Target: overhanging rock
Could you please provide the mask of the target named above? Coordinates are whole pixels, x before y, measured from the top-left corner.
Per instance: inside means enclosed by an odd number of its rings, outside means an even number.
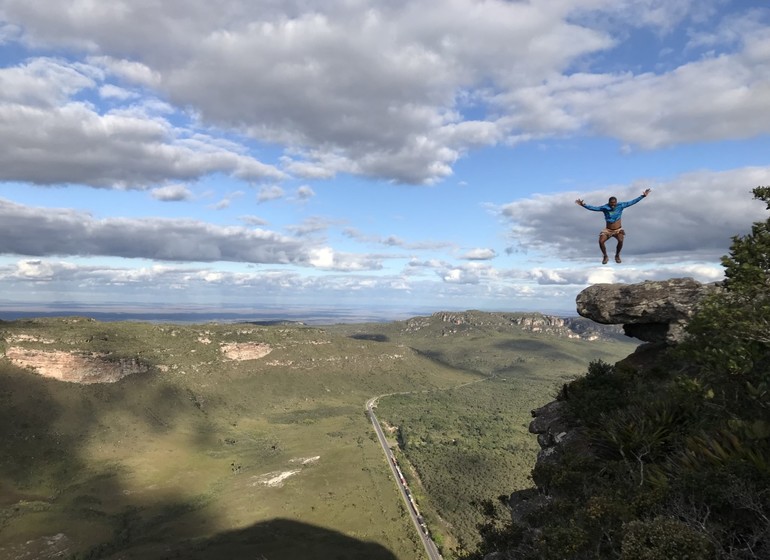
[[[696,310],[701,301],[708,295],[719,289],[719,283],[703,284],[691,278],[676,278],[662,281],[647,281],[635,284],[595,284],[583,290],[576,298],[577,311],[582,316],[603,324],[622,324],[626,335],[648,342],[678,343],[684,337],[684,327]]]

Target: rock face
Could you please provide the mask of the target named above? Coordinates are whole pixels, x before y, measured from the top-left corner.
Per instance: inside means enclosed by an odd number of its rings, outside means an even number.
[[[553,401],[540,408],[531,411],[533,418],[529,426],[529,432],[537,435],[537,439],[541,448],[536,461],[538,465],[558,465],[565,452],[590,453],[589,443],[580,427],[570,423],[566,416],[566,403],[562,401]],[[526,530],[529,535],[525,537],[527,540],[540,531],[529,523],[529,516],[544,510],[553,500],[559,498],[537,478],[537,472],[533,470],[533,480],[536,487],[513,492],[508,499],[509,510],[513,522]],[[484,560],[496,560],[497,556],[491,555],[484,556]]]
[[[678,278],[661,281],[647,281],[636,284],[596,284],[585,289],[576,298],[577,311],[581,316],[603,324],[622,324],[625,334],[647,342],[658,343],[678,343],[684,335],[684,327],[704,297],[719,289],[719,283],[703,284],[691,278]]]
[[[258,359],[263,357],[270,353],[272,349],[268,344],[247,342],[248,343],[226,343],[221,345],[221,351],[227,359],[241,361]]]
[[[62,381],[87,384],[94,383],[113,383],[129,375],[148,372],[150,367],[136,359],[127,358],[116,360],[110,360],[107,355],[103,354],[67,352],[61,351],[44,351],[15,347],[11,347],[6,352],[6,357],[14,364],[34,371],[42,376],[56,379]]]

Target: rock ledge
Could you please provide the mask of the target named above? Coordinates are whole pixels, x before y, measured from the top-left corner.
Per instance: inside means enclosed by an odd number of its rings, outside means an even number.
[[[703,284],[691,278],[676,278],[662,281],[646,281],[635,284],[597,284],[584,289],[576,298],[577,311],[581,316],[603,324],[622,324],[626,335],[646,342],[674,344],[681,341],[684,336],[684,327],[697,309],[700,302],[708,295],[720,289],[718,283]]]

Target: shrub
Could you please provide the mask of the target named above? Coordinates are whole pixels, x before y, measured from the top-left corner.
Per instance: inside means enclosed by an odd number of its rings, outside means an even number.
[[[705,560],[715,558],[708,538],[691,527],[675,519],[659,517],[649,520],[635,520],[628,523],[624,526],[624,533],[621,548],[621,560]]]
[[[671,445],[671,441],[680,422],[680,416],[675,408],[663,403],[653,402],[634,405],[606,418],[602,425],[592,430],[592,442],[600,456],[610,459],[622,459],[628,461],[647,463],[662,456]]]
[[[587,547],[590,547],[590,541],[585,530],[573,523],[563,526],[549,526],[545,528],[535,543],[534,550],[537,558],[544,560],[560,560],[564,558],[579,558],[586,557]]]
[[[595,424],[601,420],[602,414],[611,412],[626,405],[632,392],[630,376],[626,371],[619,371],[616,367],[601,360],[597,360],[590,363],[585,377],[578,379],[563,389],[560,397],[567,402],[569,413],[581,423],[587,426]]]

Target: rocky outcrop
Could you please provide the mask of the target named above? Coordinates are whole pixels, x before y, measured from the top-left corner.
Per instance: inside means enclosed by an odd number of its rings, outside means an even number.
[[[591,453],[589,442],[580,426],[576,426],[568,420],[566,412],[567,404],[563,401],[553,401],[531,412],[533,419],[529,426],[529,432],[537,435],[537,441],[541,448],[537,458],[537,464],[545,465],[558,463],[562,455],[567,452],[571,452],[579,454],[586,454]],[[534,483],[540,484],[535,476]]]
[[[719,289],[718,284],[703,284],[690,278],[681,278],[662,281],[647,281],[637,284],[597,284],[584,289],[576,298],[578,313],[582,316],[604,324],[622,324],[627,335],[647,342],[675,344],[684,336],[684,328],[704,297]],[[568,449],[589,453],[589,448],[578,426],[570,425],[565,415],[566,403],[562,401],[553,401],[540,408],[533,410],[529,431],[537,436],[537,440],[541,448],[537,461],[540,465],[556,461]],[[637,352],[641,355],[656,352],[642,349]]]
[[[87,384],[94,383],[113,383],[129,375],[148,372],[151,368],[135,358],[112,359],[105,354],[82,352],[50,351],[37,350],[19,347],[10,347],[6,352],[6,357],[14,364],[31,370],[44,377],[48,377],[62,381]]]
[[[615,340],[624,338],[620,328],[614,325],[599,324],[581,317],[560,317],[535,313],[485,312],[470,310],[461,312],[439,312],[427,317],[416,317],[406,321],[404,332],[409,333],[427,329],[440,329],[441,336],[463,335],[478,329],[492,329],[500,332],[513,331],[521,331],[589,341],[598,340]]]
[[[227,359],[240,361],[260,359],[270,353],[272,349],[268,344],[251,342],[244,343],[225,343],[221,345],[220,350]]]
[[[684,327],[697,309],[700,302],[708,295],[719,289],[719,283],[703,284],[691,278],[677,278],[661,281],[647,281],[635,284],[597,284],[584,289],[576,298],[577,311],[581,316],[603,324],[622,324],[626,335],[647,342],[672,344],[680,341],[684,335]]]
[[[703,284],[690,278],[681,278],[662,281],[647,281],[637,284],[597,284],[584,289],[576,298],[578,313],[582,316],[604,324],[622,324],[627,335],[649,342],[676,344],[684,335],[684,328],[704,297],[719,289],[718,284]],[[565,416],[566,403],[562,401],[553,401],[540,408],[533,410],[529,431],[536,435],[541,449],[537,459],[538,463],[546,463],[558,460],[558,456],[569,450],[590,452],[578,426],[570,425]],[[649,352],[642,350],[642,354]]]
[[[569,450],[580,453],[590,453],[589,444],[582,430],[568,421],[566,411],[567,404],[563,401],[553,401],[531,412],[533,419],[529,426],[530,433],[536,434],[541,450],[538,454],[536,463],[541,466],[558,464],[565,452]],[[539,534],[539,529],[530,524],[530,516],[537,518],[537,514],[558,498],[539,480],[536,468],[533,472],[533,480],[536,487],[513,492],[509,497],[508,506],[513,522],[526,530],[525,543]],[[505,557],[495,553],[485,556],[485,560],[494,560]]]

